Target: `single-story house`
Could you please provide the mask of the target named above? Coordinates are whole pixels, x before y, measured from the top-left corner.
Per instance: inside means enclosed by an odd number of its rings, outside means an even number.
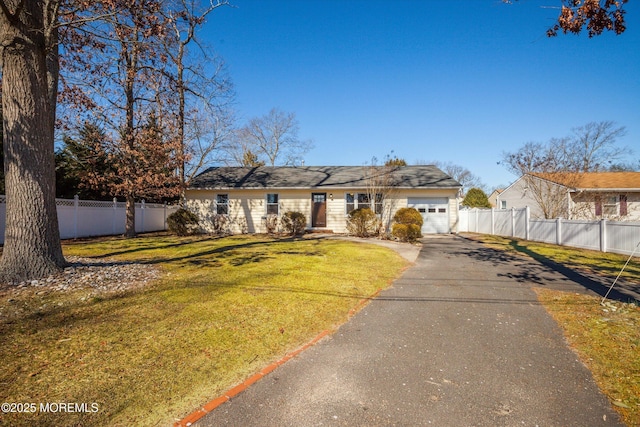
[[[532,218],[556,218],[593,220],[594,219],[605,219],[629,221],[640,221],[640,172],[599,172],[577,173],[562,172],[558,173],[537,173],[525,174],[497,196],[497,207],[502,209],[519,208],[529,206]]]
[[[498,197],[504,190],[501,188],[497,189],[495,189],[488,198],[490,205],[495,208],[498,207]]]
[[[346,233],[347,214],[357,208],[368,207],[377,212],[387,230],[391,225],[391,219],[397,209],[404,207],[414,207],[422,214],[424,221],[422,229],[423,234],[456,232],[458,222],[458,205],[456,200],[461,184],[434,166],[374,166],[262,167],[212,167],[195,177],[186,192],[187,206],[199,216],[201,225],[206,232],[258,233],[267,232],[267,221],[275,217],[281,217],[286,211],[297,211],[305,214],[307,230]]]

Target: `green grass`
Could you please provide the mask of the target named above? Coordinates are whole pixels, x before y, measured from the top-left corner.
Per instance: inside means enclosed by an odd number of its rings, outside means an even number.
[[[17,294],[0,294],[0,396],[3,402],[86,402],[99,404],[99,412],[87,414],[2,414],[0,425],[167,425],[186,415],[231,386],[308,341],[322,331],[345,322],[350,309],[361,299],[390,284],[407,264],[396,253],[380,247],[342,241],[317,239],[281,240],[257,236],[239,236],[224,238],[155,236],[127,240],[115,238],[64,244],[65,254],[153,263],[163,270],[161,279],[141,290],[121,293],[96,295],[89,290],[40,294],[33,290]]]
[[[640,426],[640,308],[637,304],[607,301],[601,306],[601,297],[537,288],[536,292],[541,303],[561,327],[568,342],[591,371],[598,386],[609,399],[615,410],[619,412],[624,422],[630,426]],[[550,260],[580,272],[598,275],[612,283],[629,257],[624,255],[612,254],[486,235],[472,235],[471,238],[481,241],[488,246],[523,256],[530,256],[541,261]],[[620,278],[640,287],[640,261],[637,257],[631,259]]]

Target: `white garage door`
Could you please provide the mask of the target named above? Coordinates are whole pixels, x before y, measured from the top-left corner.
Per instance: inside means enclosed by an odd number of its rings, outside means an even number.
[[[449,233],[449,207],[447,198],[408,198],[408,207],[412,207],[418,210],[421,214],[423,218],[422,234],[428,234]]]

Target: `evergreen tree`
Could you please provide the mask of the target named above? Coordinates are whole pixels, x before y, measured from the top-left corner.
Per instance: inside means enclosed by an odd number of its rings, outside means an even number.
[[[112,196],[100,178],[112,169],[109,159],[106,146],[106,133],[96,123],[86,122],[78,132],[78,137],[75,139],[67,135],[63,137],[64,147],[56,152],[56,196],[63,198],[72,198],[77,194],[81,199],[98,200],[110,200]]]
[[[471,188],[467,193],[462,201],[462,205],[473,208],[491,208],[491,205],[485,192],[478,188]]]

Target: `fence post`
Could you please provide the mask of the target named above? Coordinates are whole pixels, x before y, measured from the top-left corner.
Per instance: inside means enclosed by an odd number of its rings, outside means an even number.
[[[163,215],[164,213],[163,230],[166,231],[167,229],[167,204],[165,201],[164,206]]]
[[[115,197],[113,198],[112,221],[112,234],[114,235],[118,234],[116,232],[116,227],[117,207],[117,198]]]
[[[76,240],[78,237],[78,217],[79,201],[79,197],[76,193],[76,195],[74,195],[74,205],[73,224],[74,222],[73,229],[73,236]]]
[[[526,205],[525,210],[525,240],[529,241],[530,239],[530,207]]]
[[[600,222],[600,251],[603,252],[607,252],[607,220],[603,218]]]
[[[511,237],[515,237],[516,224],[515,223],[515,208],[511,208]]]
[[[492,207],[491,210],[491,234],[494,235],[495,235],[495,208]]]
[[[141,232],[144,233],[145,231],[145,202],[144,198],[141,202]]]
[[[475,214],[475,232],[478,233],[479,231],[479,210],[478,208],[474,208]]]
[[[558,245],[562,245],[562,218],[557,218],[556,221],[556,244]]]

